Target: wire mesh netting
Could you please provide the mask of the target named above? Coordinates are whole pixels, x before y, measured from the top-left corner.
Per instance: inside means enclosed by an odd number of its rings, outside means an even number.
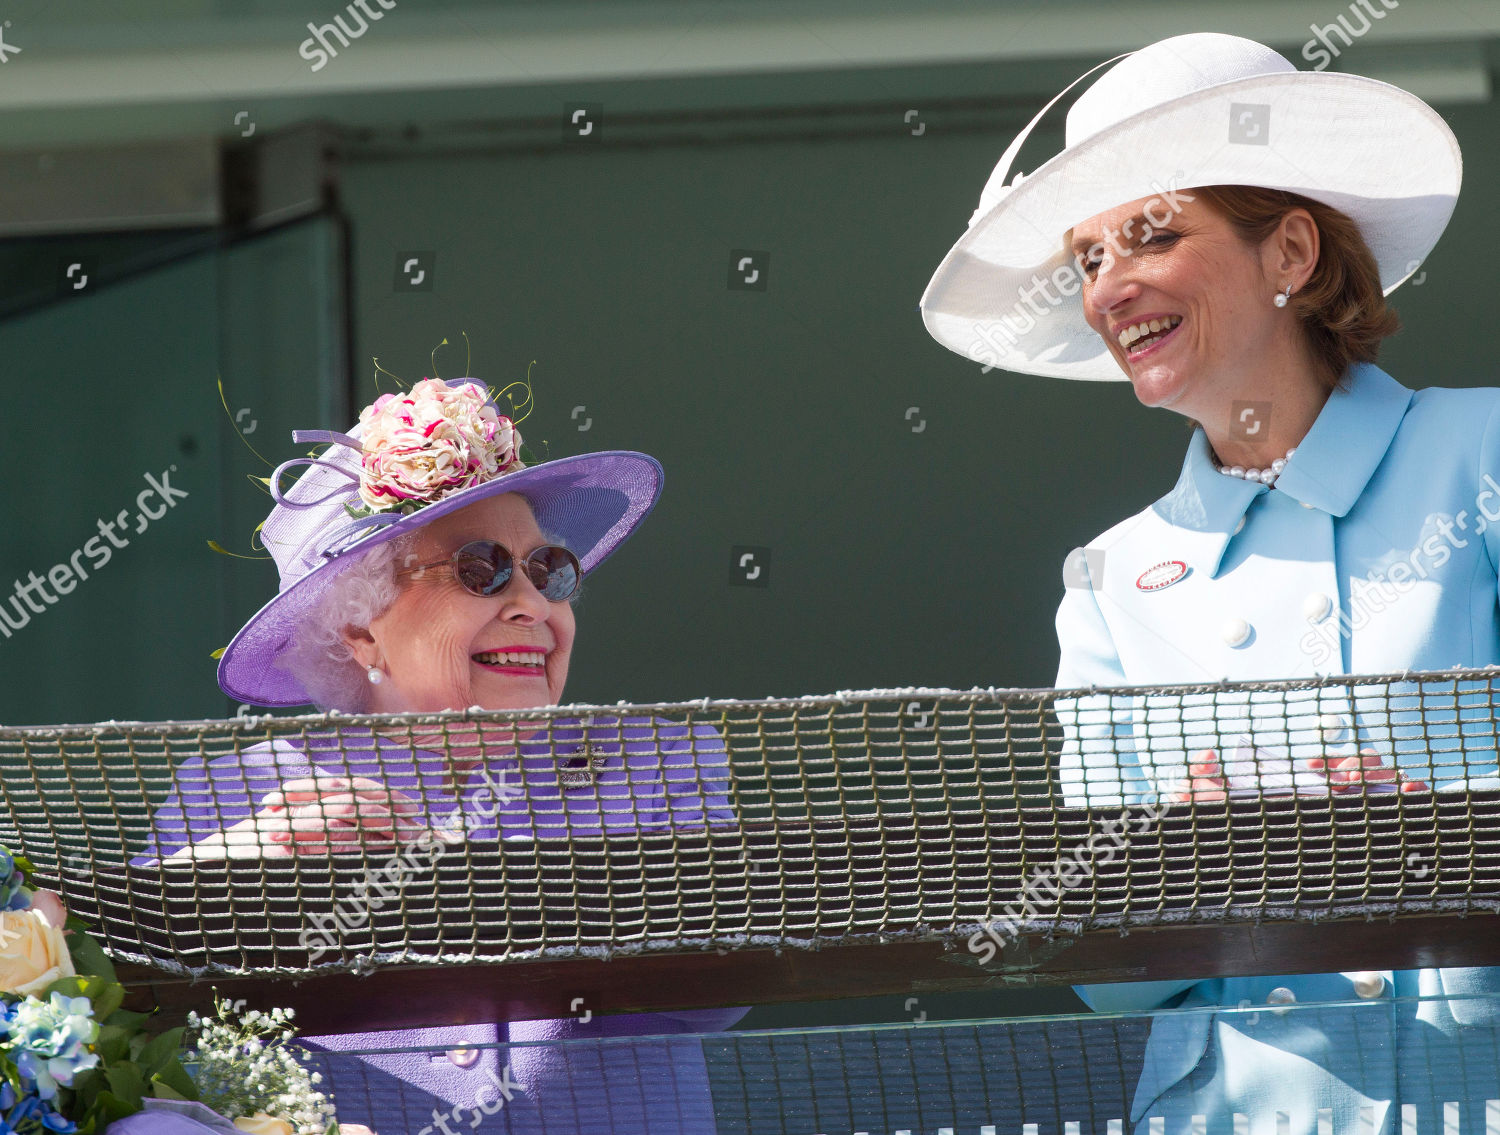
[[[1005,921],[1072,930],[1242,920],[1500,909],[1500,821],[1492,669],[1292,682],[1087,690],[878,691],[821,697],[375,717],[339,715],[0,729],[1,841],[32,859],[43,884],[57,885],[114,956],[176,973],[295,974],[401,966],[961,937]],[[1355,785],[1339,769],[1364,749],[1384,763]],[[1218,762],[1203,776],[1203,749]]]

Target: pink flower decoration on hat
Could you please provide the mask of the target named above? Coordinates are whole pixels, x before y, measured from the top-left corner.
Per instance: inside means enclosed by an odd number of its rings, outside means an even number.
[[[441,379],[427,378],[415,384],[408,393],[383,395],[360,414],[363,452],[359,496],[373,512],[418,507],[524,466],[519,457],[521,438],[511,419],[498,413],[483,387],[469,382],[449,385]]]

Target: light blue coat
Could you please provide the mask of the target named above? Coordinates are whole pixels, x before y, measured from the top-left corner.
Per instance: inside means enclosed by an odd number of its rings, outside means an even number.
[[[1273,489],[1218,472],[1202,428],[1194,431],[1177,485],[1155,504],[1104,533],[1071,561],[1056,625],[1062,652],[1056,687],[1147,685],[1378,673],[1500,664],[1500,388],[1411,390],[1371,364],[1356,364],[1331,395]],[[1360,1108],[1372,1108],[1380,1130],[1399,1130],[1402,1104],[1417,1107],[1418,1131],[1442,1130],[1443,1103],[1459,1101],[1463,1131],[1485,1129],[1485,1099],[1500,1099],[1496,1053],[1500,1008],[1500,968],[1387,972],[1378,996],[1358,998],[1352,975],[1312,975],[1095,986],[1078,990],[1097,1010],[1148,1009],[1180,997],[1184,1006],[1264,1006],[1273,988],[1291,990],[1299,1007],[1282,1014],[1167,1013],[1155,1023],[1130,1118],[1144,1132],[1151,1116],[1165,1116],[1167,1133],[1189,1130],[1192,1114],[1210,1116],[1209,1130],[1230,1130],[1234,1112],[1266,1124],[1286,1110],[1293,1132],[1315,1132],[1318,1107],[1331,1109],[1336,1131],[1360,1130]],[[1489,698],[1472,682],[1425,704],[1426,733],[1406,682],[1351,695],[1337,689],[1180,699],[1090,696],[1058,704],[1066,739],[1059,772],[1068,804],[1115,806],[1149,801],[1185,776],[1188,755],[1201,748],[1294,761],[1371,747],[1438,790],[1499,787]],[[1309,1002],[1347,1001],[1342,1009],[1308,1010]],[[1265,780],[1267,792],[1289,787],[1282,781]]]

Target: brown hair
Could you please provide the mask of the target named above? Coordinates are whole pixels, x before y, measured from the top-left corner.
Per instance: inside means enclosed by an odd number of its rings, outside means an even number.
[[[1289,209],[1302,208],[1311,214],[1320,235],[1318,263],[1302,288],[1291,297],[1289,309],[1299,317],[1328,389],[1335,388],[1352,362],[1375,362],[1381,341],[1400,329],[1398,314],[1387,304],[1382,291],[1377,263],[1354,220],[1329,205],[1291,192],[1239,185],[1197,187],[1192,192],[1225,218],[1248,244],[1259,245],[1273,232]]]

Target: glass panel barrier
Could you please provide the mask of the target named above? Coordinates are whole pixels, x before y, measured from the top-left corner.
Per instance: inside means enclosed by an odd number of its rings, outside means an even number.
[[[1234,1008],[1180,1007],[1149,1011],[805,1029],[693,1032],[691,1013],[483,1026],[434,1032],[327,1038],[339,1051],[315,1051],[314,1063],[336,1095],[341,1122],[365,1122],[382,1135],[432,1135],[462,1131],[532,1133],[629,1132],[737,1135],[1328,1135],[1352,1132],[1393,1135],[1500,1134],[1500,997],[1491,995],[1403,996],[1401,986],[1467,970],[1361,974],[1367,998],[1299,1003],[1271,978],[1262,997]],[[503,1037],[510,1028],[510,1043],[477,1040],[484,1031]],[[452,1036],[476,1038],[455,1049]]]

